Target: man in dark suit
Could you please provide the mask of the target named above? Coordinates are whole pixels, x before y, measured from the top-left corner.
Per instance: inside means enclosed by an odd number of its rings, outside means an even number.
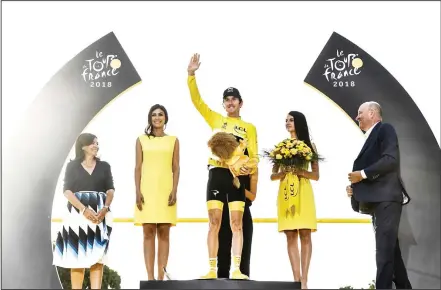
[[[392,289],[392,282],[394,282],[397,289],[412,289],[411,283],[408,278],[407,271],[402,258],[398,238],[398,230],[403,205],[408,203],[410,199],[403,185],[400,174],[400,161],[398,140],[394,127],[390,124],[382,122],[382,108],[377,102],[367,102],[360,106],[356,119],[359,124],[360,129],[364,131],[366,136],[366,141],[358,156],[354,162],[352,172],[348,174],[348,178],[351,183],[346,189],[348,194],[351,198],[351,204],[354,211],[371,215],[375,232],[376,246],[376,263],[377,267],[376,284],[376,289]]]

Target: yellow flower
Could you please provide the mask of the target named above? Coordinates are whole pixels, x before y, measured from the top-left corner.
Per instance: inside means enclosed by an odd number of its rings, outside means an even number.
[[[296,155],[297,153],[297,149],[292,148],[290,151],[290,152],[292,155]]]
[[[312,159],[312,157],[313,156],[310,155],[306,156],[306,160],[308,160],[308,161]]]
[[[294,146],[291,142],[287,142],[286,144],[286,148],[292,148]]]
[[[270,151],[270,155],[269,153],[270,157],[274,157],[274,151],[272,151],[271,153]]]
[[[276,159],[280,160],[281,158],[282,160],[282,155],[278,154],[276,155]]]

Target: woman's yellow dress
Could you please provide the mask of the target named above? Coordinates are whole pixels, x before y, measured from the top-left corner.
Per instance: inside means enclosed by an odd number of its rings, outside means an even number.
[[[169,196],[173,188],[173,174],[172,169],[173,155],[176,138],[175,136],[151,137],[142,134],[139,138],[141,144],[143,155],[142,169],[140,187],[141,192],[144,198],[144,203],[141,211],[135,206],[134,221],[135,225],[141,225],[147,223],[151,224],[168,223],[175,227],[177,219],[177,203],[172,206],[168,205]]]
[[[300,177],[300,178],[290,173],[285,176],[285,178],[280,181],[277,204],[278,210],[278,231],[280,232],[288,230],[311,229],[314,233],[317,229],[317,224],[315,203],[313,190],[309,179]],[[308,170],[308,166],[305,166],[304,170]]]

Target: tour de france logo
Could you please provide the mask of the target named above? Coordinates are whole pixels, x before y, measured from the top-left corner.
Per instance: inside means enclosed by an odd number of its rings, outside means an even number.
[[[112,87],[112,81],[113,77],[119,74],[119,69],[121,66],[121,61],[117,57],[117,55],[109,54],[106,55],[102,52],[96,51],[94,58],[89,59],[85,60],[85,64],[82,66],[83,70],[81,75],[84,81],[89,84],[90,87],[98,88],[102,87],[104,88],[108,87]]]
[[[327,81],[332,83],[334,87],[356,87],[356,78],[353,78],[360,74],[363,63],[362,59],[357,54],[351,53],[345,55],[345,51],[337,49],[336,56],[331,58],[327,59],[324,66],[325,70],[323,74]]]

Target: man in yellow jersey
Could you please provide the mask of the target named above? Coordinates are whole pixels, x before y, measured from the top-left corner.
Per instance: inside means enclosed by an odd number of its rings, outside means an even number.
[[[231,260],[233,268],[231,279],[248,279],[251,249],[252,231],[252,220],[249,207],[255,198],[257,187],[257,171],[250,175],[250,169],[245,167],[241,168],[240,189],[235,188],[232,182],[233,178],[227,166],[214,156],[211,156],[208,161],[209,173],[207,188],[207,206],[209,217],[209,231],[207,241],[209,256],[209,272],[200,278],[205,279],[227,278],[229,273]],[[201,97],[196,83],[195,72],[200,66],[200,56],[196,54],[191,58],[188,68],[188,85],[192,101],[195,107],[214,132],[221,131],[231,133],[239,140],[246,140],[248,145],[244,153],[250,157],[258,158],[257,136],[256,129],[253,125],[242,120],[239,113],[243,103],[238,89],[230,87],[225,90],[223,96],[223,104],[228,116],[222,115],[210,109]]]

